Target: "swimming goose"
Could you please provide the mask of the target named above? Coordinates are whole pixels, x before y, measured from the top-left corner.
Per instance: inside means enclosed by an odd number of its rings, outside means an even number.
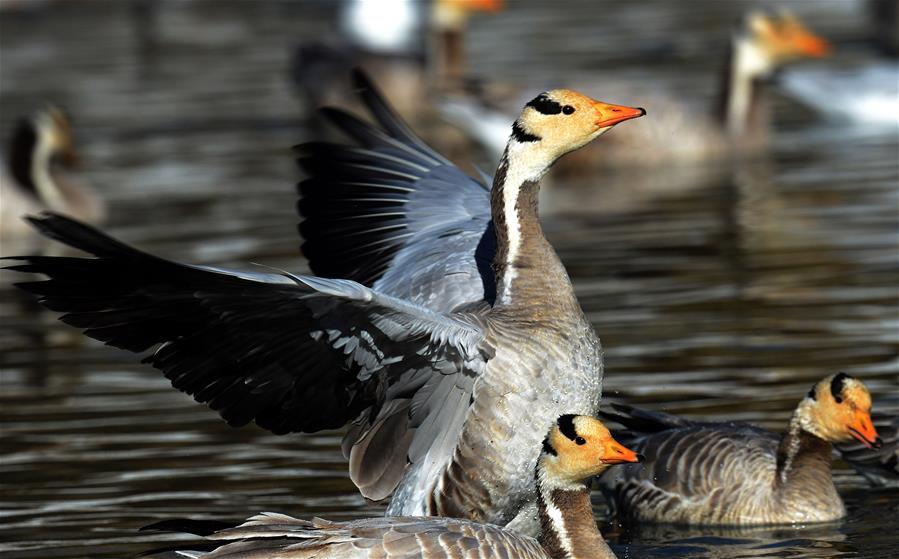
[[[616,442],[602,423],[593,417],[564,415],[553,424],[543,442],[536,468],[537,496],[542,535],[539,540],[493,525],[460,519],[425,517],[400,517],[370,518],[348,522],[331,522],[320,519],[302,520],[279,514],[265,513],[254,516],[241,525],[208,534],[208,539],[221,546],[209,552],[180,551],[181,556],[209,559],[246,559],[267,557],[332,559],[403,558],[438,559],[464,557],[471,559],[507,557],[521,559],[613,559],[615,555],[603,539],[593,517],[589,486],[584,481],[604,471],[612,465],[639,461],[639,456]],[[170,520],[143,529],[169,528]],[[195,533],[205,535],[204,522]],[[189,520],[183,529],[191,530]]]
[[[638,90],[653,108],[653,118],[621,131],[603,145],[601,153],[586,150],[560,164],[560,173],[574,174],[590,168],[675,163],[723,157],[733,153],[754,153],[767,147],[769,126],[768,83],[779,68],[799,60],[824,56],[829,50],[829,44],[809,30],[800,20],[786,12],[776,15],[753,11],[744,18],[740,28],[733,36],[727,54],[726,67],[715,105],[707,110],[684,103],[683,97],[651,92],[651,87],[644,83],[604,83],[595,87],[614,95],[631,95]],[[456,96],[447,100],[442,106],[447,118],[461,127],[497,158],[504,148],[504,137],[497,134],[496,121],[502,119],[496,110],[475,99]]]
[[[537,212],[539,180],[557,158],[590,142],[619,123],[645,114],[645,110],[601,103],[570,90],[550,90],[529,102],[513,125],[507,149],[491,189],[466,176],[413,135],[382,100],[364,76],[356,74],[358,88],[383,130],[334,109],[324,113],[362,146],[356,147],[316,144],[301,146],[304,164],[314,175],[303,186],[304,194],[319,191],[323,221],[334,238],[312,236],[308,220],[303,229],[315,242],[331,243],[326,264],[313,268],[344,279],[242,271],[177,263],[141,252],[74,220],[51,214],[31,220],[44,235],[91,254],[97,258],[22,257],[14,270],[45,274],[50,280],[22,284],[48,308],[65,313],[61,320],[108,344],[138,353],[160,345],[145,361],[163,371],[174,387],[209,405],[234,426],[252,422],[276,433],[309,432],[353,423],[344,441],[352,479],[368,499],[383,499],[395,491],[389,514],[451,516],[504,525],[536,497],[531,477],[543,432],[528,425],[550,424],[561,412],[595,413],[601,393],[602,364],[599,340],[576,300],[568,275],[540,228]],[[527,525],[536,532],[538,522],[531,506]]]
[[[8,168],[0,181],[0,234],[6,241],[32,234],[33,230],[21,217],[47,209],[68,214],[90,222],[97,222],[103,217],[103,202],[91,190],[69,182],[57,172],[59,166],[70,168],[77,163],[78,157],[73,140],[70,119],[65,112],[55,106],[49,106],[19,121],[10,139],[8,149]]]
[[[857,440],[869,448],[882,445],[870,417],[871,397],[863,382],[840,372],[817,383],[800,402],[791,419],[788,432],[780,436],[745,423],[704,423],[617,405],[620,414],[601,412],[602,417],[622,423],[628,430],[624,440],[646,457],[645,469],[628,468],[616,475],[606,475],[600,481],[601,487],[622,518],[631,520],[696,525],[766,525],[833,521],[843,517],[846,511],[831,478],[831,444]]]

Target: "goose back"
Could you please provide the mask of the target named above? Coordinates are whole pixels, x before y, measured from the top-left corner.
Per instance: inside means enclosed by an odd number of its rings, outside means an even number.
[[[613,418],[626,426],[628,431],[615,431],[615,437],[646,457],[644,467],[635,468],[630,465],[604,474],[599,485],[623,519],[690,525],[753,525],[827,521],[844,516],[845,510],[830,475],[831,444],[810,435],[799,433],[787,443],[796,457],[789,483],[779,478],[779,463],[784,460],[785,442],[780,436],[751,425],[738,422],[713,423],[692,421],[664,414],[617,405],[618,414],[603,412],[599,415],[608,421]]]
[[[253,559],[275,556],[286,559],[447,559],[459,557],[475,559],[503,557],[526,559],[547,559],[547,554],[535,539],[504,530],[500,527],[456,519],[421,517],[393,518],[372,518],[346,522],[331,522],[320,519],[306,521],[279,514],[263,513],[253,517],[240,526],[219,531],[207,537],[223,544],[209,553],[196,553],[205,559]]]

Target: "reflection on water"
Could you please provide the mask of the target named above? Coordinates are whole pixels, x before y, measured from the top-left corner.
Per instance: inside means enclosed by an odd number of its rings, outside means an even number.
[[[746,419],[779,430],[798,400],[815,380],[840,369],[865,378],[878,402],[899,405],[899,293],[896,130],[874,133],[817,122],[782,99],[778,106],[782,124],[770,161],[558,181],[544,192],[546,231],[570,270],[578,294],[606,347],[606,395],[698,417]],[[297,256],[293,184],[297,179],[288,148],[308,134],[285,77],[292,41],[323,34],[330,7],[325,3],[142,3],[96,2],[53,5],[55,9],[1,17],[2,54],[2,129],[45,97],[63,103],[73,113],[86,164],[79,176],[111,198],[111,232],[150,251],[202,263],[263,263],[302,273],[307,268]],[[382,506],[364,502],[347,478],[337,433],[277,438],[254,427],[230,430],[215,414],[171,389],[156,371],[137,365],[133,356],[80,338],[9,289],[10,273],[2,273],[0,343],[2,371],[1,549],[19,557],[128,557],[160,539],[134,530],[157,519],[178,516],[237,520],[261,509],[338,519],[381,514]],[[517,3],[503,16],[475,23],[470,48],[476,71],[512,79],[538,75],[564,83],[566,71],[655,80],[686,96],[707,89],[721,39],[715,31],[749,3],[693,2],[702,19],[659,1],[636,4],[609,3],[624,19],[609,22],[584,2],[562,11],[553,3]],[[862,479],[838,463],[837,480],[851,513],[844,522],[811,528],[743,531],[605,527],[621,557],[895,557],[899,494],[869,490]],[[794,3],[816,29],[851,44],[860,32],[858,6],[852,2]]]

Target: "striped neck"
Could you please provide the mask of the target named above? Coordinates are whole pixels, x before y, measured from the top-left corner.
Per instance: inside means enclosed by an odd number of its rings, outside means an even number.
[[[764,113],[764,79],[770,75],[773,70],[769,57],[755,43],[744,37],[737,36],[732,40],[722,91],[722,97],[720,117],[728,135],[733,139],[739,138],[748,132],[754,132],[753,128],[766,127],[766,117]]]
[[[584,484],[567,484],[557,485],[550,482],[538,472],[537,481],[538,494],[537,499],[538,512],[541,525],[540,542],[548,556],[553,559],[614,559],[615,555],[603,539],[594,520],[589,488]]]
[[[831,469],[831,458],[832,444],[812,433],[804,424],[804,416],[803,403],[796,411],[791,419],[789,430],[783,436],[777,451],[776,485],[783,490],[790,490],[794,485],[804,487],[810,479],[814,479],[832,484]]]
[[[512,303],[517,280],[522,280],[522,274],[540,273],[540,264],[552,250],[546,241],[539,223],[538,210],[539,181],[553,162],[540,148],[539,139],[520,141],[513,135],[506,147],[494,180],[491,196],[491,209],[497,244],[494,266],[497,288],[496,303],[506,305]],[[516,134],[527,138],[531,137],[516,129]]]

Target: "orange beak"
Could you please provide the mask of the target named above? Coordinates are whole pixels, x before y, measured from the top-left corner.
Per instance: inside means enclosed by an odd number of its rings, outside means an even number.
[[[849,431],[852,436],[863,444],[868,448],[879,448],[883,445],[874,427],[868,412],[857,411],[853,422],[849,427]]]
[[[823,57],[829,54],[830,50],[830,46],[829,42],[822,38],[810,33],[797,37],[796,45],[800,53],[810,57]]]
[[[459,0],[459,3],[473,11],[482,11],[495,13],[501,11],[503,8],[503,0]]]
[[[641,462],[643,458],[642,456],[625,447],[616,440],[612,439],[605,446],[605,453],[600,457],[600,461],[606,464],[616,464]]]
[[[609,104],[597,101],[593,101],[593,105],[597,113],[597,118],[596,125],[601,128],[612,126],[621,122],[632,119],[637,118],[646,114],[645,109],[638,107],[637,108],[625,106]]]

